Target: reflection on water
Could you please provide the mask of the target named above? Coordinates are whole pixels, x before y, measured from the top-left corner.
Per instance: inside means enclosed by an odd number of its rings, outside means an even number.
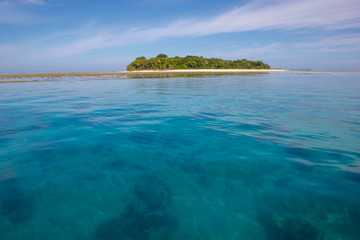
[[[103,81],[72,78],[57,82],[3,83],[0,92],[0,239],[146,239],[281,239],[358,239],[360,220],[360,111],[359,98],[360,86],[359,75],[323,74],[310,75],[285,73],[247,75],[165,78],[139,78]]]

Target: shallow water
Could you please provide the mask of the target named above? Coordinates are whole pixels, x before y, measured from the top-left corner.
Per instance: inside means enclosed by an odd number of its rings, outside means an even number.
[[[140,240],[167,239],[171,240],[194,239],[266,239],[270,240],[305,239],[359,239],[360,229],[360,75],[335,73],[300,74],[294,73],[273,73],[232,76],[213,76],[198,78],[168,78],[101,80],[68,79],[54,82],[2,83],[0,90],[0,235],[2,240],[25,239],[75,239],[104,240],[113,239]]]

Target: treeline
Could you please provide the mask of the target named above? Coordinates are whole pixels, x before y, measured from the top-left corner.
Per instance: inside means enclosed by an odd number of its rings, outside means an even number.
[[[160,54],[154,58],[146,59],[146,57],[139,57],[129,65],[127,67],[127,71],[142,70],[158,70],[185,69],[270,69],[270,65],[265,64],[261,61],[252,61],[244,59],[240,60],[230,61],[232,60],[225,60],[217,58],[207,58],[195,56],[177,57],[170,58],[165,54]]]

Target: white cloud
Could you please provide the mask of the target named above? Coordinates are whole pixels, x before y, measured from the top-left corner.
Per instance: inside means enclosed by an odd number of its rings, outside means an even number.
[[[45,1],[41,0],[25,0],[26,2],[34,5],[40,5],[41,6],[46,5]]]
[[[296,44],[292,45],[297,48],[304,49],[305,52],[356,52],[360,51],[360,34],[344,34],[346,35],[332,36],[328,37],[309,42],[296,43]]]
[[[0,45],[0,55],[4,56],[5,55],[11,53],[15,50],[15,47],[12,45],[8,44],[6,45]]]
[[[201,55],[203,55],[207,57],[216,57],[230,59],[237,59],[240,57],[246,57],[253,60],[258,60],[260,59],[255,59],[260,56],[263,58],[266,56],[271,56],[271,58],[276,58],[277,55],[281,55],[283,52],[282,47],[283,49],[283,45],[280,43],[275,42],[267,45],[261,46],[245,47],[241,48],[237,48],[231,51],[212,51],[208,53],[201,53]]]
[[[147,4],[151,5],[158,4],[164,5],[166,4],[170,5],[175,4],[180,4],[186,2],[192,2],[197,0],[144,0],[139,3],[141,4]]]
[[[99,49],[116,47],[158,40],[162,38],[202,36],[234,32],[242,32],[260,30],[280,30],[284,31],[302,29],[337,29],[360,28],[360,5],[357,0],[297,0],[277,1],[271,4],[267,1],[261,0],[231,10],[221,15],[206,19],[184,19],[165,26],[146,29],[140,28],[133,28],[124,31],[122,26],[100,27],[95,23],[80,29],[74,29],[70,31],[58,32],[43,36],[30,42],[24,42],[13,47],[6,46],[0,47],[0,52],[5,52],[15,63],[19,59],[25,63],[36,59],[43,61],[52,61],[59,58],[73,56]],[[285,48],[291,48],[302,52],[311,51],[348,51],[354,46],[359,50],[360,35],[342,35],[305,43],[287,44],[274,43],[270,45],[238,49],[231,52],[211,52],[212,56],[231,58],[242,57],[253,58],[257,56],[270,56],[274,58],[282,54]],[[11,13],[3,16],[1,6],[9,5],[9,1],[0,1],[0,23],[3,18],[11,18]]]
[[[42,6],[46,5],[46,2],[42,0],[0,0],[0,24],[11,24],[26,23],[30,22],[35,19],[37,18],[26,9],[31,5]]]
[[[0,0],[0,24],[3,23],[7,23],[5,24],[12,23],[17,23],[26,21],[29,19],[29,15],[18,9],[17,6],[16,2],[7,0]]]
[[[288,30],[304,28],[312,28],[345,29],[351,27],[360,27],[360,5],[358,0],[345,0],[341,1],[335,0],[292,0],[288,1],[283,1],[270,5],[263,1],[258,1],[230,11],[214,18],[201,21],[194,21],[179,23],[176,29],[167,27],[160,29],[155,29],[159,32],[164,34],[185,35],[204,35],[231,32],[236,32],[256,30],[265,30],[269,29]]]
[[[49,55],[69,56],[78,54],[95,49],[112,47],[141,42],[152,41],[167,37],[201,36],[234,32],[241,32],[257,30],[290,30],[307,28],[336,29],[360,28],[360,5],[357,0],[290,0],[286,1],[278,1],[272,4],[265,1],[256,1],[252,3],[229,11],[221,15],[207,19],[191,19],[174,22],[166,26],[147,29],[136,28],[125,31],[119,30],[113,27],[99,31],[90,32],[86,35],[78,36],[74,36],[76,40],[71,43],[67,43],[62,46],[58,46],[48,51]]]

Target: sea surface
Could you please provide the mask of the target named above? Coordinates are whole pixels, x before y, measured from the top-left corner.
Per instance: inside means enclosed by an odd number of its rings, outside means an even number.
[[[67,78],[36,82],[0,83],[0,240],[6,240],[263,240],[360,240],[360,74],[327,72],[280,73],[168,78]]]

